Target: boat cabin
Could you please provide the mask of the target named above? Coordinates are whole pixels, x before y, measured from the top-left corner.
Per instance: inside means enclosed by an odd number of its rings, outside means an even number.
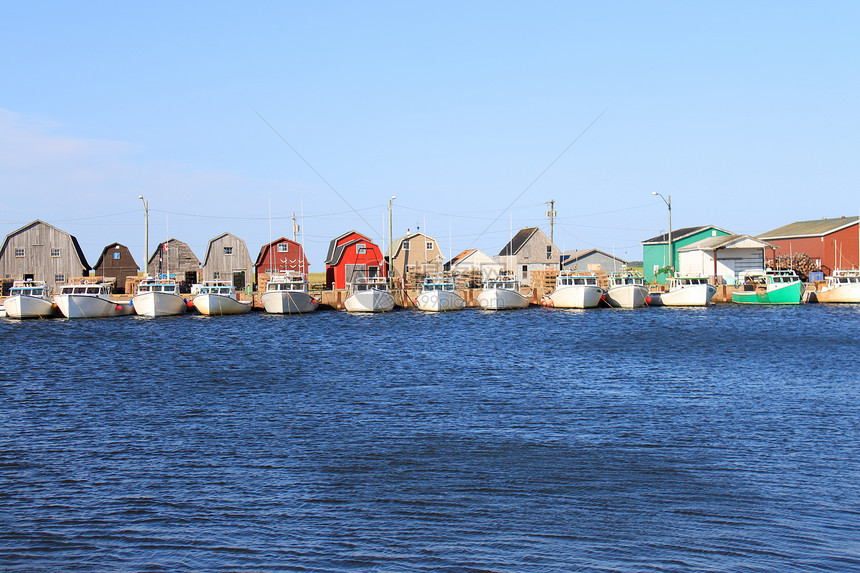
[[[860,271],[856,270],[836,270],[832,276],[828,277],[828,286],[851,285],[855,285],[860,284]]]
[[[510,290],[510,291],[519,292],[520,288],[520,283],[516,279],[509,277],[499,277],[501,278],[486,281],[483,288],[487,289]]]
[[[201,284],[197,285],[195,290],[197,294],[206,294],[231,295],[235,292],[235,288],[231,282],[223,281],[205,281]]]
[[[645,280],[643,276],[639,274],[625,273],[613,273],[609,279],[609,283],[610,287],[614,287],[628,285],[632,285],[645,286]]]
[[[61,294],[66,295],[83,295],[98,296],[104,298],[109,298],[110,290],[109,285],[105,284],[89,285],[83,284],[81,285],[65,285],[61,287]]]
[[[138,286],[138,294],[162,292],[179,295],[179,283],[173,280],[167,279],[144,279]]]
[[[575,273],[563,271],[557,276],[556,283],[556,287],[571,286],[598,286],[597,276],[589,274]]]
[[[350,290],[355,292],[374,290],[388,291],[388,286],[384,278],[380,277],[356,277],[352,283],[350,283]]]
[[[285,274],[274,275],[269,282],[268,280],[266,291],[269,292],[292,291],[300,291],[305,292],[308,290],[307,283],[304,279],[301,273],[289,273]]]
[[[27,281],[14,281],[13,285],[10,291],[10,296],[24,296],[40,298],[46,298],[47,294],[47,289],[45,281]]]
[[[422,285],[422,291],[426,292],[429,291],[450,291],[452,292],[456,290],[455,284],[453,278],[449,277],[426,277]]]
[[[707,277],[672,277],[669,281],[670,287],[678,287],[694,285],[705,285],[709,284]]]

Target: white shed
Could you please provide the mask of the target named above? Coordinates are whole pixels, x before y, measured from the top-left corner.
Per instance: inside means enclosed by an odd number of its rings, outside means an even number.
[[[503,265],[478,249],[467,249],[454,257],[444,265],[444,269],[456,272],[464,272],[480,270],[484,281],[496,278],[504,268]]]
[[[709,237],[678,249],[679,263],[679,275],[719,276],[727,283],[734,283],[741,272],[754,269],[763,269],[765,262],[765,248],[772,248],[771,244],[754,238],[748,235],[732,235]]]

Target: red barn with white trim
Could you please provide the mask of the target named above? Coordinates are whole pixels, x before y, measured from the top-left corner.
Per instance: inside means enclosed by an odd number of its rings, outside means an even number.
[[[309,264],[302,245],[284,237],[283,237],[262,246],[259,253],[254,266],[257,277],[264,273],[272,274],[289,270],[300,272],[307,278]]]
[[[387,266],[381,249],[367,237],[353,230],[331,240],[326,260],[326,288],[343,289],[355,278],[361,276],[387,276]]]

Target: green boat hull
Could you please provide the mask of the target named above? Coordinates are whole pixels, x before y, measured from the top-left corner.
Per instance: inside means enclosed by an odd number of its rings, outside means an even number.
[[[793,283],[783,287],[765,292],[757,291],[737,291],[732,294],[732,302],[740,304],[800,304],[803,286],[802,283]]]

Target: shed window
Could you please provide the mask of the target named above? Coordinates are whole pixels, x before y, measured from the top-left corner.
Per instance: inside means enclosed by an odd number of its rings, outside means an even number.
[[[403,250],[407,251],[410,249],[410,245],[409,241],[404,241],[403,244]]]
[[[116,252],[112,253],[113,260],[119,260],[120,258],[120,252]]]
[[[56,258],[60,257],[61,255],[61,249],[57,248],[52,248],[51,251],[51,257]]]
[[[64,274],[55,274],[54,279],[55,282],[57,283],[61,283],[65,281],[65,277]]]
[[[433,242],[431,241],[427,241],[426,244],[426,250],[433,250]]]
[[[546,253],[547,259],[551,259],[552,257],[552,247],[551,245],[547,245],[546,248]]]
[[[228,256],[233,254],[233,248],[232,246],[228,246],[223,248],[223,254]]]
[[[287,243],[279,243],[278,246],[277,252],[289,252],[289,244]]]
[[[14,251],[14,256],[20,258],[24,257],[25,255],[25,249],[23,248],[16,248]]]
[[[528,266],[526,265],[522,265],[522,278],[523,280],[527,280],[528,278]]]
[[[356,253],[359,254],[366,254],[366,244],[360,243],[356,245]]]

